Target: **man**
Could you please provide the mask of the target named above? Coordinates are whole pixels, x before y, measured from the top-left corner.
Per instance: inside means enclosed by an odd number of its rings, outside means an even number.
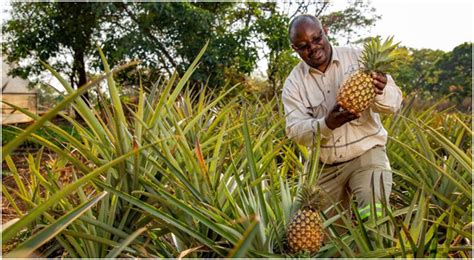
[[[289,36],[292,48],[297,52],[302,60],[292,71],[286,81],[283,89],[282,96],[286,117],[286,130],[288,137],[302,145],[311,146],[317,134],[321,137],[321,153],[320,160],[324,167],[317,184],[331,196],[330,200],[341,204],[347,210],[351,193],[355,196],[358,211],[363,220],[371,215],[372,194],[375,194],[375,211],[379,217],[382,211],[382,198],[388,198],[391,191],[392,181],[392,175],[385,147],[387,139],[387,132],[383,127],[378,113],[394,113],[400,108],[402,97],[401,91],[390,76],[382,73],[372,75],[376,93],[375,101],[370,108],[359,114],[354,114],[348,111],[342,110],[336,102],[336,96],[338,89],[349,75],[360,67],[357,59],[362,51],[345,47],[334,47],[328,42],[327,31],[316,17],[309,15],[301,15],[293,19],[289,27]],[[383,180],[383,190],[380,186],[380,180]],[[381,194],[385,190],[385,197]]]

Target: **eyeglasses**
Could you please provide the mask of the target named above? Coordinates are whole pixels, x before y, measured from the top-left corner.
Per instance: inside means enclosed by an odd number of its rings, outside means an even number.
[[[325,36],[324,32],[322,31],[320,35],[316,36],[313,37],[309,43],[309,44],[303,42],[298,46],[294,46],[295,50],[299,52],[308,52],[311,48],[312,45],[322,45],[324,36]]]

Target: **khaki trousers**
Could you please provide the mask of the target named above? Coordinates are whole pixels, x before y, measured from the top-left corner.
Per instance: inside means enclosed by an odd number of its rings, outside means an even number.
[[[324,165],[321,174],[318,179],[318,184],[327,194],[329,198],[327,205],[323,205],[324,210],[332,207],[331,206],[338,206],[346,212],[350,218],[350,200],[353,195],[357,204],[357,210],[362,219],[369,217],[372,212],[376,212],[377,216],[381,216],[383,207],[381,203],[383,197],[382,192],[381,185],[383,185],[387,206],[392,187],[392,174],[389,161],[384,146],[375,146],[360,156],[350,161],[332,166]],[[337,212],[334,207],[327,212],[328,217],[334,216]],[[371,206],[375,201],[375,211],[371,211]]]

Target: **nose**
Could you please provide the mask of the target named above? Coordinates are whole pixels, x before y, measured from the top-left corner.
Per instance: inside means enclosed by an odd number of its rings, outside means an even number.
[[[312,51],[320,49],[322,46],[319,45],[312,42],[310,42],[309,47],[311,49],[309,49],[312,53]]]

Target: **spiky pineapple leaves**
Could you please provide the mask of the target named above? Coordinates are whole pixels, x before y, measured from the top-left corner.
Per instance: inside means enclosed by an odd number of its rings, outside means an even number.
[[[117,72],[127,68],[136,64],[137,63],[134,62],[121,66],[113,71],[101,76],[97,79],[93,81],[88,83],[69,95],[57,105],[50,111],[43,116],[37,121],[22,132],[19,136],[8,143],[2,148],[2,160],[9,154],[17,147],[27,139],[29,135],[42,126],[56,115],[73,101],[88,90],[90,88],[96,85],[110,75]]]
[[[70,212],[60,218],[53,223],[46,227],[26,241],[16,247],[14,251],[10,252],[6,257],[17,258],[29,257],[37,248],[44,244],[57,235],[63,230],[67,228],[69,224],[70,224],[82,215],[102,199],[103,199],[108,192],[103,192],[94,198],[87,202],[79,206]]]
[[[397,49],[400,42],[396,43],[393,43],[393,36],[390,36],[382,42],[380,37],[376,37],[364,43],[363,51],[359,59],[360,63],[363,65],[365,70],[370,72],[375,71],[388,73],[391,67],[391,63],[396,60],[400,53]]]
[[[66,161],[78,169],[82,177],[73,180],[73,186],[65,186],[56,194],[54,184],[40,187],[50,189],[43,204],[25,214],[33,216],[2,235],[13,236],[39,219],[51,225],[56,220],[47,214],[53,206],[66,204],[71,195],[79,197],[81,204],[89,200],[82,188],[95,181],[93,188],[108,190],[109,194],[62,230],[56,237],[56,248],[63,248],[66,255],[73,257],[102,257],[111,256],[166,257],[187,256],[191,257],[238,256],[282,257],[284,244],[281,230],[298,208],[294,202],[304,183],[315,183],[320,169],[317,150],[311,153],[284,138],[283,113],[273,113],[277,100],[248,107],[247,133],[243,133],[244,121],[243,114],[234,99],[227,100],[221,96],[207,99],[201,94],[197,105],[191,101],[190,95],[182,92],[187,83],[180,83],[181,92],[173,90],[178,75],[174,74],[170,81],[152,89],[150,93],[140,92],[138,110],[132,111],[134,123],[123,124],[125,133],[120,141],[113,130],[119,117],[114,115],[114,107],[108,108],[106,119],[98,117],[102,111],[91,109],[82,111],[87,127],[70,121],[81,133],[81,137],[75,141],[68,137],[66,147],[55,146],[43,138],[31,135],[34,139],[58,154],[62,161],[54,170],[59,169]],[[395,167],[394,210],[385,217],[377,220],[375,224],[394,223],[395,235],[391,236],[377,229],[372,222],[355,223],[341,214],[325,221],[324,225],[330,232],[336,218],[342,218],[346,229],[355,235],[339,236],[333,231],[331,241],[322,247],[316,257],[333,257],[337,255],[345,257],[382,257],[427,255],[446,258],[455,250],[459,257],[469,251],[464,241],[469,235],[471,194],[466,188],[472,181],[470,171],[465,171],[472,163],[462,144],[473,135],[471,130],[451,117],[443,117],[449,127],[434,124],[440,115],[425,113],[415,120],[416,110],[385,121],[393,138],[389,143],[389,155]],[[390,240],[393,244],[374,243],[373,251],[369,249],[362,227],[366,233],[377,232],[381,238]],[[16,192],[12,189],[5,190],[5,197],[25,194],[37,188],[25,183]],[[119,157],[114,149],[118,141],[128,142],[129,150]],[[127,166],[117,182],[110,176],[117,173],[118,160]],[[68,155],[74,148],[85,162],[72,160]],[[265,227],[255,213],[264,212],[259,206],[267,209]],[[33,176],[43,183],[37,174],[37,156],[29,159],[35,170]],[[12,159],[7,156],[6,160],[12,174],[16,171]],[[205,173],[210,174],[211,186],[200,181]],[[77,98],[72,104],[78,112],[82,100]],[[363,246],[364,251],[354,252],[353,243]],[[423,196],[417,190],[426,178]],[[60,135],[64,133],[45,123],[43,127],[49,127]],[[303,159],[312,163],[303,170]],[[258,194],[257,187],[261,188],[263,203]],[[49,257],[54,247],[44,254]],[[175,102],[181,95],[184,102]],[[105,177],[98,182],[96,177],[101,175]],[[425,209],[417,215],[418,207]],[[71,212],[75,207],[64,207]]]
[[[37,205],[31,201],[22,181],[16,180],[23,194],[20,198],[33,205],[33,209],[16,222],[2,230],[3,243],[7,243],[13,237],[32,222],[44,216],[48,216],[48,209],[59,202],[69,207],[67,197],[71,194],[75,194],[81,197],[81,201],[87,201],[83,192],[82,187],[105,172],[111,173],[110,169],[116,167],[145,150],[155,146],[161,139],[155,140],[139,147],[132,144],[126,146],[128,135],[128,127],[121,102],[118,97],[118,92],[111,75],[137,64],[137,62],[132,62],[112,70],[108,66],[104,57],[99,48],[107,72],[98,78],[75,90],[54,70],[49,65],[43,64],[63,85],[69,95],[41,118],[23,109],[17,108],[37,121],[26,129],[22,130],[18,136],[2,148],[2,157],[14,172],[14,178],[18,175],[12,162],[10,154],[27,139],[31,139],[57,153],[61,159],[70,162],[73,166],[81,170],[84,176],[63,187],[59,191],[52,186],[52,180],[46,180],[37,169],[35,176],[41,180],[41,184],[47,189],[46,197]],[[101,83],[105,78],[107,80],[112,99],[113,109],[113,115],[109,113],[118,132],[110,131],[98,112],[93,108],[88,106],[80,97],[85,91]],[[81,140],[77,140],[60,128],[49,122],[53,117],[61,113],[63,109],[70,105],[74,107],[88,127],[87,129],[66,115],[61,115],[72,123],[82,133]],[[77,246],[76,235],[71,235],[75,238],[68,237],[71,244],[60,238],[57,239],[65,249],[74,257],[100,256],[100,247],[86,248],[90,254]],[[115,214],[103,214],[104,206],[110,205],[109,213],[114,212],[117,205],[112,196],[106,196],[105,202],[101,204],[99,219],[94,221],[92,225],[99,225],[116,234],[121,234],[119,230],[110,227],[106,218],[114,220]],[[68,145],[61,148],[35,133],[42,126],[50,129],[61,137],[68,141]],[[51,228],[59,232],[68,226],[63,223],[72,223],[80,214],[74,211],[73,218],[61,219],[54,222],[54,218],[46,218],[53,223],[62,223],[63,228],[59,229],[52,224]],[[184,82],[180,83],[174,93],[178,93],[185,84],[204,52],[206,45],[200,53],[185,76]],[[89,162],[87,166],[79,160],[70,154],[69,150],[71,146]],[[110,140],[120,143],[121,151],[113,155],[107,154],[115,145],[111,146]],[[34,244],[43,243],[50,239],[52,235],[42,236],[34,239]],[[88,207],[81,211],[81,215],[86,211],[88,216],[93,216]],[[3,192],[13,203],[14,201],[6,188]],[[128,242],[133,240],[139,233],[133,233]],[[115,250],[111,253],[115,255],[124,249],[123,245],[119,251]],[[47,228],[40,234],[52,234]],[[31,249],[31,241],[26,244]],[[69,234],[71,234],[71,230],[64,230]],[[89,218],[81,216],[81,220]],[[97,157],[97,152],[103,153]],[[101,237],[93,239],[108,239]],[[85,244],[90,246],[90,241]],[[98,167],[93,169],[91,165]],[[107,201],[112,198],[112,202]]]

